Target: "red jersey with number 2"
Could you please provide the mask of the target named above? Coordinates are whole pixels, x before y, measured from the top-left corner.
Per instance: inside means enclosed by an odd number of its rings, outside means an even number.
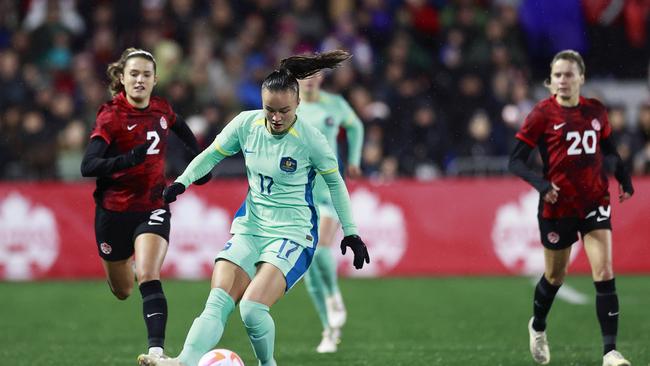
[[[584,217],[592,210],[601,205],[609,205],[608,181],[603,162],[603,155],[599,144],[600,140],[608,138],[611,132],[606,109],[598,100],[580,97],[577,107],[564,107],[551,97],[538,103],[530,113],[516,136],[520,140],[532,147],[538,147],[543,161],[545,178],[560,188],[558,199],[554,205],[544,202],[540,212],[544,218]]]
[[[96,202],[106,209],[117,211],[134,211],[138,212],[149,211],[163,206],[162,192],[165,186],[164,169],[165,163],[164,159],[170,127],[176,122],[176,116],[168,102],[160,97],[152,97],[148,107],[143,109],[136,108],[129,104],[124,93],[120,93],[99,108],[94,128],[91,134],[91,139],[98,137],[106,141],[109,146],[105,157],[114,157],[128,152],[137,146],[147,142],[151,143],[144,162],[136,166],[115,172],[106,177],[99,177],[97,181],[97,187],[94,194]]]

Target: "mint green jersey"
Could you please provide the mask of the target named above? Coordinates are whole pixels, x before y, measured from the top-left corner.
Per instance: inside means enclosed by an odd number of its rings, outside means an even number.
[[[343,127],[346,131],[348,146],[348,155],[347,164],[355,166],[360,166],[364,127],[361,121],[352,108],[345,100],[342,96],[323,91],[320,91],[318,101],[310,102],[302,99],[297,109],[298,116],[301,116],[319,130],[326,138],[329,145],[333,151],[337,152],[337,137],[340,127]],[[331,200],[327,186],[321,177],[317,177],[316,180],[314,193],[317,205],[331,205]]]
[[[336,157],[323,135],[299,117],[286,134],[273,136],[265,127],[265,116],[263,110],[240,112],[213,141],[212,147],[225,156],[230,156],[241,150],[244,155],[249,188],[245,201],[237,212],[231,228],[232,234],[247,234],[260,236],[286,238],[311,247],[318,239],[318,220],[312,193],[314,181],[317,175],[337,173],[338,166]]]

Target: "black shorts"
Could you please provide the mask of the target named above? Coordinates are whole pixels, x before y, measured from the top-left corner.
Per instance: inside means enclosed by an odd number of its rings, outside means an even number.
[[[157,234],[169,242],[170,224],[171,214],[168,207],[153,210],[150,212],[120,212],[108,210],[97,205],[95,216],[95,229],[96,243],[100,257],[107,261],[117,261],[126,259],[132,256],[134,252],[134,242],[136,237],[143,233],[150,233]]]
[[[569,247],[578,240],[578,231],[582,237],[593,230],[602,229],[612,229],[611,222],[611,206],[601,206],[591,212],[584,218],[578,218],[572,217],[568,218],[546,219],[538,215],[538,221],[540,230],[541,242],[546,249],[556,250],[564,249]]]

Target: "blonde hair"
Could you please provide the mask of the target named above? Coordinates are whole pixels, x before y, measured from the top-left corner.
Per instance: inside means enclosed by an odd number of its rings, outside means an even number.
[[[120,81],[120,77],[124,72],[125,65],[128,59],[135,57],[142,57],[152,62],[154,66],[154,75],[156,71],[156,62],[153,56],[150,52],[141,49],[130,47],[123,52],[118,61],[111,63],[107,68],[106,73],[110,80],[109,89],[110,92],[113,96],[124,91],[124,87]]]

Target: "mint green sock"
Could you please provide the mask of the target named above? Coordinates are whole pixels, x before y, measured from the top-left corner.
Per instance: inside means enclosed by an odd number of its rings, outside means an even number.
[[[246,300],[242,300],[239,305],[241,317],[247,332],[255,354],[260,363],[260,366],[273,366],[277,364],[273,358],[275,335],[275,327],[274,322],[269,312],[269,307],[263,304],[257,302]]]
[[[318,246],[315,252],[313,265],[316,264],[320,270],[324,285],[325,286],[326,296],[331,296],[339,291],[337,277],[337,264],[331,252],[330,248],[323,246]]]
[[[227,321],[230,314],[234,309],[235,305],[234,301],[227,292],[219,288],[213,288],[210,292],[203,312],[194,321],[188,333],[182,350],[178,358],[182,362],[187,366],[197,366],[199,360],[203,355],[214,347],[219,341],[222,335]]]
[[[329,326],[326,305],[326,291],[322,273],[319,265],[314,260],[309,267],[304,277],[305,285],[308,293],[313,302],[319,318],[324,329]]]

